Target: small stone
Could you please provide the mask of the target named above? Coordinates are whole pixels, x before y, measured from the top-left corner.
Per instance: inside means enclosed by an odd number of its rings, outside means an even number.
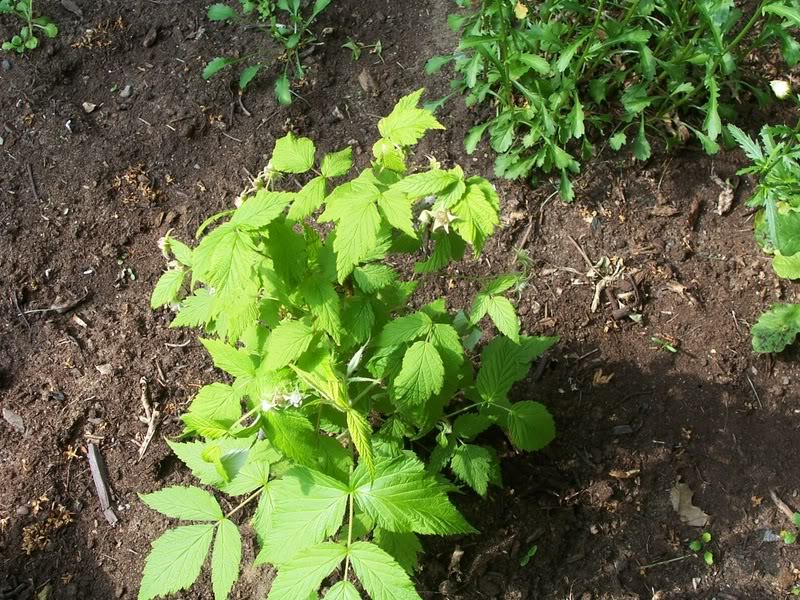
[[[121,584],[118,584],[115,589],[115,598],[119,599],[123,597],[127,591],[125,585]]]
[[[131,85],[127,85],[121,90],[120,94],[120,98],[129,98],[132,94],[132,87]]]
[[[156,43],[158,35],[158,31],[155,27],[151,27],[146,34],[143,40],[143,46],[146,48],[150,48]]]
[[[96,365],[97,370],[101,375],[108,376],[113,373],[113,368],[111,364],[105,363],[106,364]]]
[[[621,425],[613,427],[611,431],[612,435],[625,435],[633,433],[633,428],[629,425]]]
[[[17,516],[26,516],[28,515],[30,511],[28,507],[26,506],[21,506],[17,507],[16,512]]]
[[[63,392],[59,391],[52,391],[48,393],[48,398],[57,402],[63,402],[65,399],[65,395]]]
[[[2,66],[2,70],[5,71],[10,71],[12,67],[12,63],[7,59],[3,59],[1,64]]]
[[[83,109],[87,114],[92,112],[96,109],[97,105],[93,103],[89,102],[84,102],[82,105]]]

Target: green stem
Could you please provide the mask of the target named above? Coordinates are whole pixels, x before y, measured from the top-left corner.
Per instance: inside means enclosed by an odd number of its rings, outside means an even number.
[[[586,60],[589,51],[592,45],[591,40],[596,38],[596,33],[599,27],[600,21],[606,0],[600,0],[597,9],[592,28],[592,32],[584,47],[578,62],[578,65],[575,71],[579,75]]]
[[[260,496],[264,489],[265,488],[261,487],[255,492],[226,514],[224,518],[228,519],[257,497]]]
[[[762,0],[757,8],[749,20],[744,27],[736,37],[725,49],[724,54],[726,54],[736,48],[738,45],[762,15],[762,10],[770,0]]]
[[[501,73],[503,80],[504,93],[505,95],[504,101],[507,106],[511,106],[513,101],[508,62],[508,36],[507,25],[505,17],[504,4],[505,0],[495,0],[496,8],[499,14],[501,40],[499,46],[500,51]]]
[[[379,384],[377,382],[373,382],[366,388],[360,393],[356,396],[357,397],[350,402],[351,406],[357,404],[359,400],[360,400],[373,388]]]
[[[258,406],[254,408],[246,413],[232,425],[229,429],[229,431],[236,427],[240,425],[247,419],[259,410]]]
[[[348,580],[350,561],[350,548],[352,543],[353,523],[354,510],[353,503],[353,494],[351,493],[348,499],[349,508],[348,509],[349,516],[348,517],[348,538],[347,542],[348,554],[346,558],[344,574],[344,581]],[[350,471],[352,476],[353,468],[351,467]]]

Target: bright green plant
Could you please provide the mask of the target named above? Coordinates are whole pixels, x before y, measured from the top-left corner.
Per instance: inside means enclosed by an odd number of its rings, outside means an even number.
[[[796,543],[797,539],[797,530],[782,530],[779,534],[783,542],[788,545],[792,545]],[[794,512],[792,516],[792,523],[796,528],[800,528],[800,513]]]
[[[242,16],[230,5],[220,3],[211,5],[208,10],[208,18],[213,21],[240,23],[255,20],[255,27],[269,36],[282,47],[283,51],[277,58],[277,62],[282,65],[282,71],[275,80],[274,89],[276,97],[281,105],[288,105],[292,103],[291,80],[300,81],[305,77],[306,70],[302,63],[301,55],[304,50],[315,43],[317,39],[310,28],[319,14],[329,6],[332,0],[316,0],[311,4],[302,0],[240,0]],[[261,51],[238,58],[226,57],[216,57],[208,63],[203,72],[203,78],[208,79],[230,65],[247,65],[240,71],[239,82],[239,89],[244,91],[263,68],[275,62],[275,58]]]
[[[762,0],[747,19],[731,0],[624,0],[583,3],[570,0],[551,0],[529,5],[517,0],[479,0],[472,14],[450,16],[450,26],[463,35],[454,55],[433,57],[425,67],[432,74],[451,61],[459,78],[453,82],[454,93],[466,94],[467,105],[491,104],[494,115],[471,129],[464,144],[470,154],[486,134],[496,154],[495,174],[511,179],[552,173],[559,174],[561,198],[568,201],[575,197],[570,180],[579,170],[579,160],[597,154],[595,143],[601,140],[616,151],[628,146],[635,158],[645,160],[651,156],[651,138],[661,138],[670,146],[695,136],[709,154],[718,152],[724,121],[735,114],[735,101],[748,92],[765,101],[769,98],[761,74],[745,68],[745,59],[755,51],[778,42],[789,67],[800,61],[800,45],[791,34],[800,23],[799,0]],[[458,0],[463,7],[471,2]]]
[[[55,38],[58,34],[58,27],[48,17],[34,17],[33,0],[0,0],[0,14],[11,14],[23,21],[23,25],[19,33],[8,40],[3,42],[1,47],[3,51],[14,51],[20,54],[37,48],[40,43],[40,35],[50,38]]]
[[[800,144],[800,121],[795,129],[784,126],[764,127],[760,133],[760,141],[755,140],[737,127],[729,126],[729,131],[753,164],[742,169],[737,173],[753,175],[759,180],[753,195],[748,201],[748,205],[757,209],[755,221],[755,233],[756,241],[764,251],[773,256],[772,263],[774,270],[781,278],[800,279]],[[774,304],[771,309],[762,315],[752,329],[754,351],[761,353],[779,353],[793,342],[800,331],[800,304]]]
[[[707,549],[708,544],[710,544],[712,537],[709,532],[704,532],[700,537],[690,542],[689,545],[690,550],[698,554],[702,551],[703,552],[702,556],[704,561],[707,565],[712,566],[714,562],[713,553]]]
[[[349,181],[331,189],[333,179],[345,176],[352,168],[351,148],[325,155],[318,165],[313,141],[289,135],[277,141],[270,163],[234,208],[213,216],[200,227],[201,242],[193,249],[167,235],[161,245],[171,264],[154,289],[152,307],[172,306],[178,311],[172,327],[202,327],[209,336],[201,340],[217,367],[230,375],[231,383],[215,382],[200,389],[183,418],[187,433],[202,439],[169,444],[200,481],[235,499],[226,513],[213,494],[197,487],[172,487],[142,496],[144,503],[169,517],[199,523],[172,528],[154,542],[145,567],[138,599],[145,600],[184,589],[196,581],[211,546],[211,578],[216,599],[226,598],[238,576],[242,543],[233,517],[246,505],[257,502],[252,522],[260,548],[255,563],[271,563],[279,571],[269,594],[270,600],[306,600],[326,581],[328,600],[360,598],[354,580],[375,600],[419,599],[411,579],[422,547],[418,535],[468,534],[474,531],[446,495],[455,488],[441,473],[444,469],[482,495],[501,480],[496,452],[475,439],[488,428],[498,425],[520,451],[542,449],[555,435],[553,419],[542,404],[529,400],[510,402],[510,387],[528,374],[531,362],[557,340],[524,336],[507,293],[519,280],[508,274],[486,282],[468,312],[450,312],[441,298],[416,310],[409,307],[417,281],[404,281],[394,266],[406,255],[425,254],[413,269],[423,277],[462,257],[468,245],[477,256],[498,224],[499,202],[494,188],[481,177],[466,177],[458,166],[445,170],[435,162],[416,172],[408,166],[409,152],[427,130],[442,128],[430,112],[417,107],[422,90],[401,99],[391,114],[380,120],[371,166]],[[502,334],[483,346],[476,375],[471,350],[481,335],[479,325],[487,314]],[[282,180],[289,189],[299,176],[307,180],[299,191],[277,191]]]

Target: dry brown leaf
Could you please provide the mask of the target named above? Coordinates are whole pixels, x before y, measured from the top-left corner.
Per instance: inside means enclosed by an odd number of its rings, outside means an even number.
[[[678,481],[670,491],[670,497],[674,509],[678,514],[682,522],[690,526],[697,527],[705,527],[708,522],[709,516],[698,507],[692,504],[693,492],[689,486],[685,483]]]
[[[728,180],[724,181],[715,175],[712,175],[712,179],[716,185],[723,189],[718,196],[716,213],[722,217],[731,209],[734,198],[734,189]]]
[[[613,378],[615,373],[604,374],[602,369],[598,369],[598,370],[594,372],[593,381],[593,386],[607,385]]]
[[[659,205],[654,207],[650,211],[650,215],[658,217],[671,217],[680,214],[680,210],[674,206],[666,205]]]
[[[613,470],[609,472],[609,476],[618,479],[629,479],[638,476],[640,473],[640,469],[633,469],[631,470]]]

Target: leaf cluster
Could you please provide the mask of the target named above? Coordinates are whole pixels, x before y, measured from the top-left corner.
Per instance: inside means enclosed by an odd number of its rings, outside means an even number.
[[[540,450],[556,435],[553,419],[542,404],[531,400],[511,401],[510,388],[529,373],[530,364],[557,339],[524,336],[508,294],[519,280],[508,274],[486,282],[469,311],[452,312],[441,298],[416,310],[409,307],[416,281],[404,281],[394,266],[405,256],[423,256],[413,267],[419,275],[437,271],[470,250],[477,256],[498,225],[499,200],[493,187],[481,177],[467,177],[458,166],[446,170],[434,160],[425,168],[413,168],[411,149],[427,131],[443,128],[430,112],[418,107],[422,89],[401,99],[390,115],[380,120],[371,164],[353,178],[341,181],[353,168],[350,147],[318,158],[313,141],[290,134],[277,140],[270,162],[233,208],[210,218],[201,226],[194,249],[168,235],[160,244],[170,264],[153,291],[152,307],[170,306],[177,311],[172,327],[201,327],[207,335],[201,340],[214,362],[230,378],[201,387],[183,418],[189,440],[170,445],[201,483],[243,500],[225,515],[209,493],[199,488],[169,488],[142,497],[148,505],[170,517],[202,522],[171,529],[152,544],[138,598],[145,600],[186,588],[197,578],[210,550],[215,599],[226,598],[239,570],[242,543],[229,524],[241,507],[258,502],[251,522],[260,547],[255,563],[272,563],[279,570],[269,595],[270,600],[314,598],[323,581],[331,585],[324,598],[361,598],[356,582],[373,600],[418,598],[411,580],[421,548],[420,535],[468,534],[475,531],[447,498],[454,487],[441,473],[444,469],[482,495],[501,480],[497,454],[476,439],[487,429],[498,426],[519,450]],[[482,348],[477,369],[474,349],[487,319],[502,333]]]
[[[0,15],[7,14],[13,15],[24,22],[18,34],[3,42],[0,48],[6,52],[14,51],[20,54],[37,48],[40,44],[40,35],[49,38],[55,38],[58,34],[58,27],[48,18],[43,16],[35,17],[33,11],[32,0],[0,0]]]
[[[259,52],[241,57],[216,57],[207,64],[203,72],[204,79],[208,79],[227,67],[233,65],[247,65],[239,72],[239,89],[244,91],[264,67],[274,63],[282,65],[274,84],[275,96],[281,105],[290,105],[292,101],[291,81],[304,79],[306,69],[302,63],[302,52],[318,41],[311,28],[320,13],[328,7],[332,0],[315,0],[312,4],[299,0],[239,0],[239,11],[229,4],[217,3],[210,6],[206,15],[211,21],[242,24],[249,23],[268,36],[282,48],[281,53],[276,56]]]
[[[535,5],[519,0],[481,0],[472,13],[449,16],[450,27],[461,33],[461,41],[453,56],[433,56],[425,69],[432,74],[452,61],[457,77],[452,83],[453,93],[465,94],[467,105],[489,104],[496,107],[495,115],[471,128],[464,144],[471,154],[485,136],[496,153],[495,174],[512,179],[553,173],[559,175],[561,199],[569,202],[575,196],[569,179],[579,172],[580,160],[597,154],[596,143],[601,140],[616,152],[626,146],[638,161],[651,156],[651,139],[661,138],[670,146],[696,137],[709,155],[718,152],[720,140],[731,141],[722,123],[736,114],[734,102],[747,92],[766,103],[769,89],[761,74],[745,67],[747,56],[762,47],[777,45],[790,68],[800,61],[800,46],[793,34],[800,21],[800,4],[795,0],[763,0],[747,18],[732,0],[701,0],[689,3],[678,0],[604,0],[590,4],[564,0],[549,0]]]

